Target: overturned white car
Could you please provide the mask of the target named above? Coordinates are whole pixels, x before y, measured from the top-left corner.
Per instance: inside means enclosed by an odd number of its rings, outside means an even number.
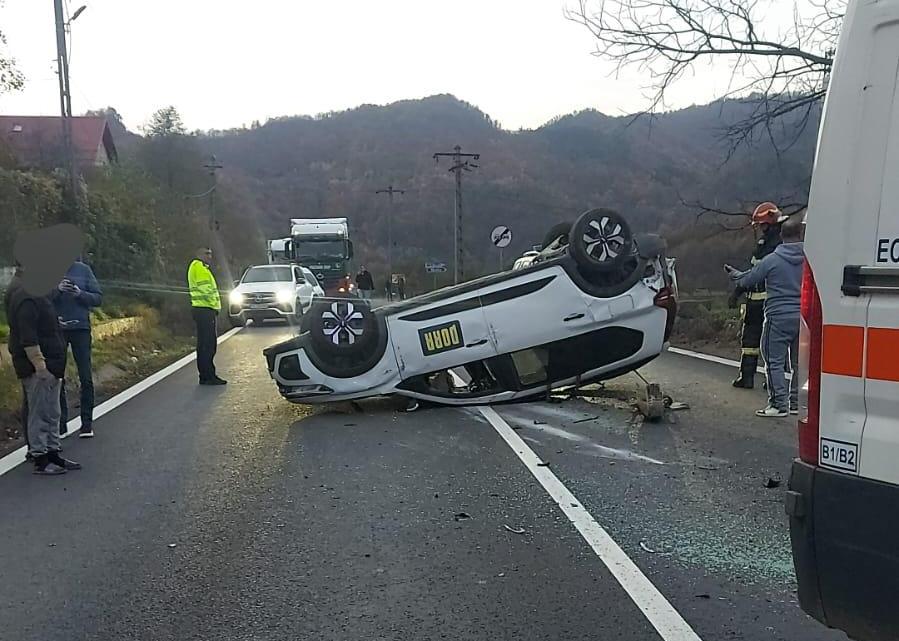
[[[318,403],[394,394],[445,404],[464,405],[502,402],[545,394],[553,388],[611,378],[633,370],[658,356],[664,349],[676,315],[676,288],[673,261],[666,259],[663,239],[651,234],[633,237],[625,220],[613,210],[597,209],[586,212],[572,225],[555,226],[545,248],[517,270],[496,274],[372,310],[359,300],[325,299],[314,304],[303,320],[301,335],[264,350],[268,368],[283,397],[296,403]]]

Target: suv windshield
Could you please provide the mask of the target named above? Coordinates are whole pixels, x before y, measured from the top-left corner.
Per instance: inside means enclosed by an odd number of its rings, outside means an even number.
[[[241,282],[246,283],[273,282],[292,282],[293,280],[290,267],[253,267],[246,272]]]
[[[338,258],[346,258],[347,249],[346,242],[342,240],[301,240],[295,237],[294,240],[294,249],[295,255],[299,258],[321,258],[325,257]]]

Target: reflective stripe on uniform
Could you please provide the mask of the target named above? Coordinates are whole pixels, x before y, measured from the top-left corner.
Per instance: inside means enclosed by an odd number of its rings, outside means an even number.
[[[760,355],[760,348],[742,347],[741,350],[741,355],[744,356],[756,356],[756,357]]]
[[[748,294],[749,300],[766,300],[767,296],[767,292],[751,292]]]

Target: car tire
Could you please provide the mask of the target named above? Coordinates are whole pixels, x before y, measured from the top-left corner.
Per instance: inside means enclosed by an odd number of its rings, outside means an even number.
[[[241,327],[246,327],[246,319],[241,316],[229,316],[229,322],[232,328]]]
[[[628,223],[617,211],[601,208],[587,211],[578,218],[571,229],[568,246],[569,252],[582,270],[586,273],[596,272],[603,273],[617,271],[630,258],[633,251],[633,237]]]
[[[572,227],[572,222],[566,221],[557,224],[550,228],[544,237],[543,241],[542,248],[545,249],[558,239],[563,236],[564,238],[560,244],[563,246],[568,244],[568,237]]]
[[[294,311],[293,315],[289,319],[289,324],[299,327],[302,323],[304,315],[302,304],[299,298],[295,302]]]
[[[361,360],[366,358],[372,347],[378,343],[379,335],[379,326],[369,306],[356,299],[330,299],[316,302],[304,316],[304,330],[309,332],[311,342],[316,352],[324,358],[331,356],[352,356]]]

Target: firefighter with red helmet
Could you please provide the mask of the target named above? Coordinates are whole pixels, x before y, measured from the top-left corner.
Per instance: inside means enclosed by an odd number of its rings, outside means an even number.
[[[729,302],[731,307],[737,307],[741,298],[745,296],[744,303],[740,305],[742,322],[741,335],[741,355],[739,376],[733,381],[733,387],[750,389],[754,388],[754,379],[758,364],[766,298],[765,285],[762,283],[748,290],[737,287],[731,295]],[[785,218],[773,202],[764,202],[755,209],[752,215],[752,226],[756,233],[757,243],[750,260],[753,266],[775,250],[781,242],[780,226]]]

